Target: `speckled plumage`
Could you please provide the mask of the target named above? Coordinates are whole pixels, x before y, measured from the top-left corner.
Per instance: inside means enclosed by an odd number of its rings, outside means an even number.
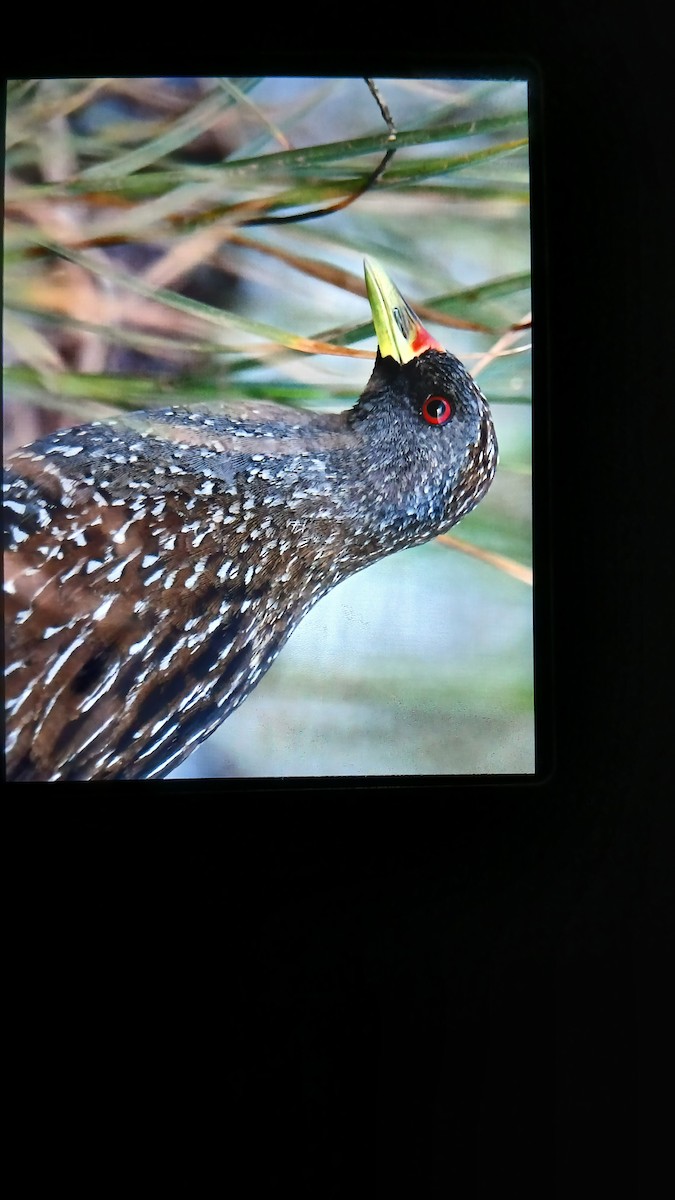
[[[185,758],[252,690],[308,609],[340,580],[393,551],[424,542],[452,526],[482,498],[494,475],[498,450],[487,402],[457,359],[433,347],[403,363],[379,355],[367,389],[354,407],[340,414],[320,414],[252,401],[198,411],[170,407],[59,432],[12,455],[5,472],[6,758],[9,779],[160,778]],[[442,425],[429,424],[421,414],[425,398],[448,396],[453,417]]]

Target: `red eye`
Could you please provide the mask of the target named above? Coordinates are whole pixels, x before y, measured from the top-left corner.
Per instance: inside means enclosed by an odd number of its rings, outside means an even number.
[[[443,425],[450,419],[453,414],[453,408],[450,402],[446,397],[438,395],[430,395],[424,402],[422,406],[422,415],[427,422],[433,425]]]

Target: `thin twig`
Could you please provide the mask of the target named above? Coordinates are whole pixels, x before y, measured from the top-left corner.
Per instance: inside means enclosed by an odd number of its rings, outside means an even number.
[[[436,539],[442,543],[478,559],[508,574],[529,586],[533,586],[533,573],[531,569],[505,556],[490,552],[448,534],[439,534]]]
[[[395,153],[397,148],[394,143],[385,153],[377,167],[367,176],[363,183],[345,198],[325,208],[313,209],[303,213],[258,217],[240,223],[246,226],[294,223],[322,217],[344,209],[352,204],[374,185]],[[397,132],[389,110],[372,79],[366,78],[365,81],[376,101],[389,130],[389,140],[396,143]]]
[[[474,377],[486,367],[496,358],[502,355],[521,335],[523,331],[531,325],[531,314],[527,315],[517,322],[496,341],[489,351],[485,353],[471,369],[471,373]]]

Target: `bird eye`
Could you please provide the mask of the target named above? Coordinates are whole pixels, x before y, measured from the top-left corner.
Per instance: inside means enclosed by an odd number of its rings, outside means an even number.
[[[422,414],[424,418],[429,424],[436,425],[443,425],[453,416],[453,407],[450,402],[445,396],[435,395],[430,395],[425,400],[422,406]]]

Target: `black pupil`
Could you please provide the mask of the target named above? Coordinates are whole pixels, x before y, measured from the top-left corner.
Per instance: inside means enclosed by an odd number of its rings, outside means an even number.
[[[446,414],[448,406],[447,402],[439,398],[434,398],[427,401],[426,410],[428,416],[433,419],[438,419]]]

